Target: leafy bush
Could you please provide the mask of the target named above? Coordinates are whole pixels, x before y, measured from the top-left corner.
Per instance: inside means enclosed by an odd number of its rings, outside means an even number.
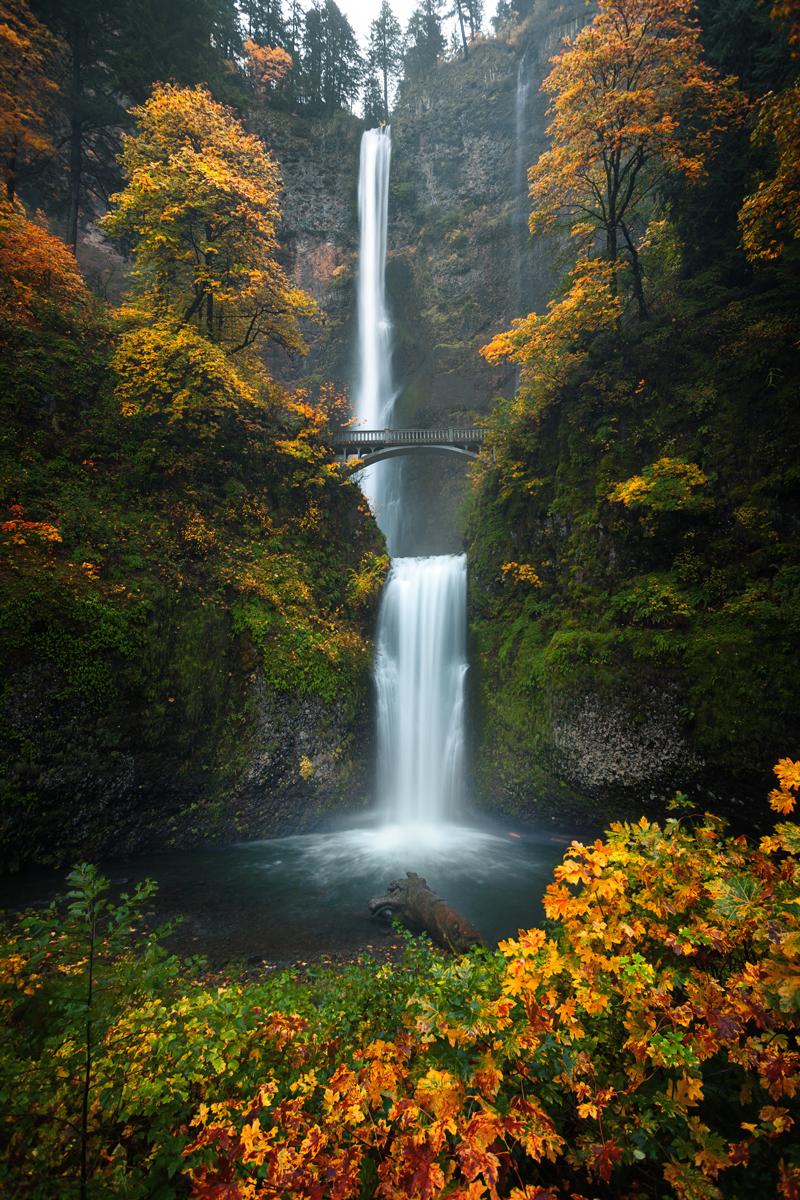
[[[458,1200],[554,1200],[559,1196],[671,1196],[686,1200],[773,1195],[796,1196],[800,1185],[800,1148],[792,1131],[800,1111],[797,1033],[800,1007],[800,827],[786,822],[757,845],[725,835],[722,822],[708,814],[701,818],[613,826],[606,839],[587,847],[574,841],[545,896],[551,934],[536,928],[500,945],[500,951],[429,966],[409,1003],[405,1027],[396,1039],[334,1048],[329,1069],[301,1072],[306,1056],[304,1032],[276,1023],[270,1036],[284,1040],[295,1081],[286,1089],[285,1067],[264,1077],[257,1092],[233,1103],[198,1109],[196,1140],[185,1150],[197,1200],[221,1197],[452,1197]],[[800,780],[800,764],[782,760],[772,802],[781,812],[791,810]]]

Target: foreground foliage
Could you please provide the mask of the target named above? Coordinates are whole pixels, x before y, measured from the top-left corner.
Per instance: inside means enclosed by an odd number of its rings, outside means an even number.
[[[0,1040],[2,1184],[24,1197],[117,1195],[204,1200],[254,1200],[258,1197],[556,1200],[560,1197],[674,1197],[687,1200],[798,1195],[800,1164],[796,1135],[800,1082],[800,827],[785,820],[757,844],[728,836],[718,818],[709,815],[615,826],[595,845],[572,844],[545,895],[548,928],[524,931],[498,948],[445,962],[411,939],[400,968],[353,966],[336,976],[320,972],[303,988],[287,972],[247,986],[197,978],[203,963],[180,965],[141,926],[150,889],[105,908],[102,879],[88,866],[75,869],[67,915],[54,908],[4,931],[0,961],[0,999],[6,1023]],[[772,806],[786,816],[793,809],[800,784],[800,762],[779,762]]]
[[[618,825],[592,847],[573,843],[546,894],[545,911],[558,928],[525,932],[500,946],[500,953],[432,966],[410,1003],[405,1031],[389,1045],[381,1039],[357,1049],[325,1078],[305,1069],[301,1037],[289,1038],[296,1074],[287,1090],[284,1077],[275,1073],[244,1103],[200,1107],[198,1139],[187,1149],[196,1197],[349,1196],[546,1199],[560,1196],[676,1196],[684,1200],[766,1194],[795,1196],[800,1185],[800,1155],[793,1132],[800,1075],[797,1035],[800,1006],[800,828],[787,822],[756,846],[725,836],[721,823],[709,814],[693,823]],[[800,779],[800,763],[782,761],[774,805],[791,809]],[[213,1149],[212,1165],[193,1165],[192,1155]]]

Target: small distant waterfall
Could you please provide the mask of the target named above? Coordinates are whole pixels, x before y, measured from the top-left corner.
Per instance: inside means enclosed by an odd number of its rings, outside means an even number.
[[[527,146],[526,131],[526,116],[530,83],[527,74],[526,63],[527,49],[520,62],[517,81],[515,113],[515,160],[513,185],[515,196],[513,222],[516,234],[515,286],[516,316],[521,317],[527,314],[526,291],[526,278],[528,263],[528,194],[526,150]]]
[[[378,625],[376,678],[378,699],[379,784],[382,807],[390,820],[400,825],[412,823],[437,824],[452,816],[459,802],[463,776],[464,738],[464,697],[466,668],[466,555],[395,559],[385,588]]]
[[[358,200],[360,239],[358,294],[359,370],[355,403],[357,417],[362,429],[382,429],[394,425],[394,402],[396,397],[391,370],[391,324],[385,300],[385,269],[387,244],[388,194],[391,159],[391,139],[390,126],[365,131],[361,143]],[[375,505],[379,524],[385,535],[391,553],[402,549],[404,518],[402,502],[402,462],[387,461],[368,469],[363,476],[364,491]]]

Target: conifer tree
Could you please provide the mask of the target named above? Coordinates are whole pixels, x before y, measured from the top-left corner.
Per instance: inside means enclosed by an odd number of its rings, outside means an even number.
[[[93,214],[98,206],[102,207],[119,180],[115,159],[120,147],[119,134],[127,119],[119,93],[116,74],[120,55],[120,9],[112,0],[36,0],[32,6],[37,17],[44,22],[65,46],[66,65],[61,100],[66,116],[66,128],[58,141],[67,161],[66,242],[74,251],[77,245],[79,216],[86,210]]]
[[[355,99],[363,76],[363,61],[354,32],[349,22],[333,0],[325,0],[314,5],[306,14],[303,40],[302,71],[302,91],[305,102],[315,109],[331,113],[345,107]]]
[[[382,120],[389,121],[389,97],[390,89],[399,78],[402,71],[403,61],[403,37],[401,27],[393,13],[388,0],[383,0],[378,17],[371,23],[367,62],[368,69],[371,77],[377,79],[382,96],[383,105]]]
[[[168,5],[159,0],[126,0],[120,14],[120,52],[115,70],[119,91],[138,104],[144,103],[151,93],[154,83],[170,80],[188,87],[203,81],[219,99],[230,89],[232,76],[224,64],[223,50],[215,43],[230,41],[230,35],[221,35],[220,26],[229,23],[230,13],[222,21],[219,7],[210,0],[171,0]]]
[[[286,48],[287,29],[284,19],[281,0],[242,0],[240,9],[244,24],[244,31],[249,39],[261,47]]]
[[[445,48],[445,41],[442,33],[441,0],[423,0],[422,4],[412,13],[406,32],[405,70],[408,77],[415,80],[422,79],[435,64]]]

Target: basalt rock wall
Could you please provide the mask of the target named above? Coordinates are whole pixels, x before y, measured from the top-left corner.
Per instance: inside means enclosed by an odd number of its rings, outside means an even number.
[[[386,295],[394,326],[393,374],[398,390],[396,425],[430,427],[469,424],[490,412],[494,398],[514,394],[515,370],[488,365],[478,351],[515,317],[544,309],[553,284],[549,247],[542,241],[529,244],[526,171],[545,147],[547,97],[540,91],[552,55],[592,17],[593,8],[581,3],[541,0],[527,22],[472,47],[468,58],[441,63],[419,82],[404,84],[393,114]],[[324,327],[306,329],[311,354],[292,363],[277,354],[270,364],[282,377],[311,385],[327,380],[351,388],[356,376],[358,236],[357,189],[362,122],[344,113],[327,122],[267,113],[256,126],[280,163],[284,183],[283,218],[280,233],[284,262],[296,284],[310,290],[327,314]],[[466,486],[465,465],[439,458],[406,462],[406,490],[418,553],[450,552],[461,548],[459,509]]]
[[[0,820],[0,873],[24,863],[54,864],[296,833],[319,827],[330,813],[357,810],[371,802],[374,762],[367,678],[362,693],[350,692],[345,699],[328,705],[315,696],[279,693],[266,682],[253,649],[233,631],[227,614],[178,610],[147,628],[143,661],[151,669],[151,688],[124,689],[125,668],[119,663],[120,692],[100,710],[80,697],[64,695],[64,680],[56,666],[46,660],[19,663],[8,679],[1,715],[4,748],[12,744],[25,747],[5,788]]]

